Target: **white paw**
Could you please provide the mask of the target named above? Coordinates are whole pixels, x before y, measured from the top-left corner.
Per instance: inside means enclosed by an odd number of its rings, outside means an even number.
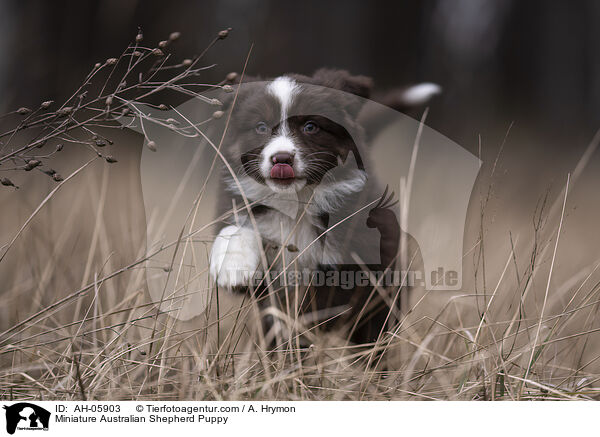
[[[260,260],[260,251],[255,234],[252,230],[243,227],[231,226],[223,228],[215,240],[212,249],[210,257],[210,272],[211,276],[218,286],[226,288],[231,288],[250,285],[253,277],[258,267]]]

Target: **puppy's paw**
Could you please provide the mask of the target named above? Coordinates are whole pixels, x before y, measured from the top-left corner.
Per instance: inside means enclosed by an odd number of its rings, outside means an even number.
[[[234,226],[224,227],[215,240],[212,249],[210,259],[210,272],[211,276],[218,286],[229,289],[239,289],[251,285],[252,280],[260,262],[260,250],[253,231],[246,228]]]

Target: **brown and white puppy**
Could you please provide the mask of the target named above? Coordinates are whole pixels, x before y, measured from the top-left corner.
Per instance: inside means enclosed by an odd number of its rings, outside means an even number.
[[[398,251],[399,229],[395,215],[378,213],[390,204],[383,199],[374,207],[384,190],[376,184],[375,175],[368,173],[370,168],[363,120],[376,119],[376,114],[361,114],[364,104],[370,96],[372,80],[363,76],[352,76],[346,71],[321,69],[312,76],[288,75],[267,81],[253,81],[243,84],[238,90],[222,151],[231,168],[224,173],[221,212],[246,206],[226,220],[215,239],[210,257],[210,272],[218,287],[229,289],[253,289],[257,273],[269,270],[280,272],[286,270],[303,271],[359,270],[357,255],[369,269],[385,270],[392,267]],[[372,287],[355,287],[351,290],[340,291],[338,283],[331,286],[309,287],[312,298],[303,301],[306,308],[323,315],[318,319],[336,317],[350,325],[365,304],[381,310],[367,319],[375,322],[366,333],[358,329],[351,339],[358,342],[372,341],[378,334],[387,313],[384,306],[368,300]],[[424,103],[439,90],[434,85],[423,84],[404,91],[394,99],[398,106]],[[381,238],[373,239],[373,235],[363,231],[368,228],[378,228]],[[339,313],[331,314],[330,308],[336,308]]]

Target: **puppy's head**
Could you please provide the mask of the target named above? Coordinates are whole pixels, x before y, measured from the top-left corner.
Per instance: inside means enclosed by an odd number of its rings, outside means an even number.
[[[368,98],[371,87],[371,80],[362,76],[353,76],[345,71],[335,70],[319,70],[311,77],[296,75],[285,75],[269,81],[255,81],[242,84],[239,89],[228,128],[225,155],[240,178],[250,179],[276,192],[298,191],[306,186],[319,184],[330,171],[345,161],[349,154],[353,154],[360,169],[364,170],[357,145],[360,129],[355,120],[363,101],[360,97]]]

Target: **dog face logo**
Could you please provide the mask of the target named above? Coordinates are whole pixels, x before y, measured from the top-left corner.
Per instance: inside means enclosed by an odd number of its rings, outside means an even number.
[[[14,434],[17,429],[22,430],[48,430],[51,413],[43,408],[31,403],[22,402],[8,406],[4,406],[6,418],[6,429],[8,434]]]

